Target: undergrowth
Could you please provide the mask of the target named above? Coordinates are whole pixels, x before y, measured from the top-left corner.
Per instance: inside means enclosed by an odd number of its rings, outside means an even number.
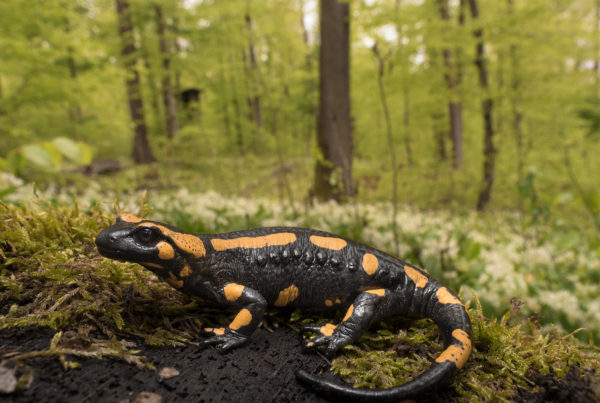
[[[21,354],[12,359],[22,361],[35,357],[51,355],[57,357],[66,369],[77,366],[66,357],[119,358],[143,367],[148,367],[130,340],[143,339],[144,343],[156,345],[179,345],[193,342],[205,321],[226,323],[227,319],[220,309],[203,307],[195,301],[173,289],[140,266],[101,258],[95,249],[94,238],[101,229],[113,223],[115,214],[108,213],[96,204],[83,208],[77,205],[55,204],[39,198],[35,203],[0,204],[0,329],[18,326],[48,326],[57,332],[48,350]],[[483,316],[481,305],[475,295],[474,307],[470,309],[474,333],[474,352],[466,365],[450,385],[452,395],[459,401],[500,399],[507,400],[514,398],[519,388],[533,388],[531,374],[553,374],[560,379],[575,366],[584,371],[600,371],[597,348],[577,341],[571,335],[563,336],[557,331],[543,332],[535,320],[527,320],[525,326],[515,322],[518,305],[500,319],[488,319]],[[442,349],[436,326],[428,320],[401,322],[390,320],[379,325],[379,329],[364,336],[357,344],[348,347],[332,362],[332,370],[359,387],[389,387],[402,384],[424,370]],[[136,214],[142,216],[150,214],[150,209],[142,199]],[[288,321],[282,314],[268,315],[269,320]],[[295,313],[294,319],[305,321]]]

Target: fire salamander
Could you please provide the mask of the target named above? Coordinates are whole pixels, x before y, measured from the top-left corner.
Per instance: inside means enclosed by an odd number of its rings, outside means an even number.
[[[328,323],[318,326],[305,326],[300,331],[316,333],[304,344],[308,348],[322,347],[326,356],[331,357],[345,345],[355,342],[373,322],[392,315],[414,318],[431,318],[440,328],[445,348],[428,369],[413,380],[397,387],[376,390],[358,389],[321,379],[302,370],[297,371],[298,379],[329,399],[355,401],[396,401],[416,396],[436,388],[466,363],[472,349],[470,320],[464,306],[454,293],[419,269],[371,247],[324,232],[298,228],[273,227],[210,235],[189,234],[169,225],[142,219],[129,214],[118,216],[115,224],[103,230],[96,238],[97,249],[104,257],[139,263],[182,292],[219,304],[240,307],[239,311],[228,326],[204,329],[209,335],[202,345],[217,345],[222,352],[246,342],[260,323],[267,306],[332,310],[347,309],[339,324]]]

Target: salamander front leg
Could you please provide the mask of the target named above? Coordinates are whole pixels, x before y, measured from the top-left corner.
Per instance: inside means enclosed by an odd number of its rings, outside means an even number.
[[[219,293],[223,298],[223,302],[243,307],[227,327],[219,328],[206,328],[203,330],[212,336],[199,343],[201,346],[212,345],[219,345],[218,350],[223,352],[243,344],[247,341],[263,318],[267,303],[263,296],[257,291],[239,284],[233,283],[227,283]]]

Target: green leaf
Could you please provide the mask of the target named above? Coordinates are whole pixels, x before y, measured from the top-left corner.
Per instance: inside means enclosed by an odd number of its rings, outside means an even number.
[[[37,144],[31,144],[23,147],[21,151],[25,159],[39,166],[49,168],[53,166],[52,157],[51,153],[48,150]]]
[[[79,144],[67,138],[63,137],[58,137],[54,139],[53,138],[52,143],[57,150],[68,159],[73,162],[77,163],[81,163],[82,158],[83,154],[82,150]]]
[[[480,254],[481,248],[481,244],[478,242],[470,242],[466,250],[465,257],[466,259],[471,260],[476,259]]]

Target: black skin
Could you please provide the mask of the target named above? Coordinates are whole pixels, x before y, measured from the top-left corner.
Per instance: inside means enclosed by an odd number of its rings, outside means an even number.
[[[335,312],[346,308],[346,317],[337,325],[305,326],[300,333],[317,333],[304,344],[308,348],[323,348],[326,356],[332,357],[344,346],[354,342],[374,322],[393,315],[415,318],[429,317],[439,326],[444,342],[444,352],[432,363],[431,367],[412,381],[398,387],[380,390],[356,389],[320,379],[302,370],[297,372],[297,378],[331,400],[362,401],[396,401],[417,396],[437,388],[464,364],[471,351],[471,328],[468,314],[456,296],[423,271],[371,247],[324,232],[299,228],[274,227],[211,235],[187,234],[174,227],[125,214],[117,218],[116,224],[103,230],[95,240],[102,256],[141,264],[186,294],[221,305],[235,306],[242,308],[232,323],[222,328],[204,330],[211,336],[203,341],[202,345],[217,345],[220,352],[245,344],[259,324],[268,306],[315,309]],[[324,244],[319,239],[329,241]]]

